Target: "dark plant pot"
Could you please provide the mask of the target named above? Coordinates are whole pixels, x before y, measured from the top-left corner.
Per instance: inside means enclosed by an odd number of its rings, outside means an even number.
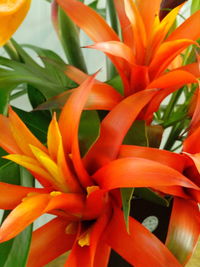
[[[157,227],[153,232],[154,235],[158,238],[164,243],[167,235],[167,232],[170,218],[172,205],[169,206],[171,207],[166,207],[147,201],[143,199],[133,199],[131,205],[131,210],[130,215],[138,221],[142,223],[146,218],[150,216],[156,216],[159,222]],[[113,251],[112,250],[108,267],[130,267],[133,266],[126,262],[123,258]]]

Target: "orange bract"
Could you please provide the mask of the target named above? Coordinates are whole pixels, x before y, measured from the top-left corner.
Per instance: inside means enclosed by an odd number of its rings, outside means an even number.
[[[0,241],[3,242],[14,237],[41,215],[45,213],[51,213],[58,217],[34,232],[31,247],[28,266],[39,266],[44,265],[68,250],[72,250],[65,266],[76,267],[97,267],[100,263],[102,267],[107,267],[111,246],[132,265],[141,266],[145,262],[151,262],[153,266],[164,267],[167,260],[169,266],[180,266],[176,259],[161,242],[136,221],[130,218],[131,232],[130,236],[124,228],[121,209],[121,201],[115,199],[113,189],[117,190],[124,187],[150,187],[165,194],[171,194],[186,199],[199,197],[199,187],[182,174],[185,167],[185,158],[171,153],[159,152],[160,163],[156,161],[154,150],[138,151],[138,147],[125,147],[121,146],[124,137],[128,129],[135,119],[140,110],[146,106],[155,94],[156,90],[142,91],[123,100],[102,120],[100,137],[89,152],[84,160],[80,157],[78,139],[78,127],[82,111],[95,82],[93,77],[88,77],[69,97],[61,113],[58,124],[54,115],[47,131],[47,148],[37,140],[12,109],[9,110],[9,117],[0,116],[0,124],[6,125],[1,136],[1,145],[11,154],[5,157],[27,168],[45,188],[36,189],[0,183],[0,208],[7,209],[13,209],[0,228]],[[134,230],[136,226],[139,231],[137,236],[144,236],[148,246],[149,255],[155,255],[151,258],[145,259],[141,257],[144,244],[136,240]],[[128,242],[139,248],[140,253],[130,256],[134,248]],[[180,161],[180,168],[175,168],[171,160],[171,154],[175,161]],[[19,141],[20,135],[25,139],[23,145]],[[114,145],[110,145],[115,137],[116,141]],[[184,187],[188,190],[189,194],[184,193]],[[119,245],[118,237],[123,246]],[[120,228],[121,233],[115,233]],[[41,258],[35,263],[37,257]],[[53,246],[55,252],[51,252]],[[114,219],[117,215],[119,220]],[[154,250],[155,246],[159,249]]]

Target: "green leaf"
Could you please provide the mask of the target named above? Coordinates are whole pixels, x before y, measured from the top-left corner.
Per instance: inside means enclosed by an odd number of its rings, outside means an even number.
[[[84,111],[82,115],[79,127],[79,142],[80,146],[81,154],[84,155],[95,141],[99,135],[100,124],[99,117],[96,111]]]
[[[6,115],[9,102],[10,90],[7,88],[0,88],[0,114],[2,114]]]
[[[68,60],[70,64],[74,65],[76,67],[85,72],[87,72],[87,68],[84,59],[80,46],[79,32],[76,26],[72,21],[65,13],[60,7],[58,10],[59,31],[59,36],[61,40],[62,45]]]
[[[11,250],[10,248],[9,254],[4,264],[5,265],[1,265],[3,267],[9,267],[14,266],[21,267],[25,267],[28,258],[28,254],[30,246],[31,239],[32,235],[32,231],[33,227],[34,226],[30,225],[13,240]],[[1,264],[1,258],[0,260],[0,264]]]
[[[148,146],[149,146],[149,142],[148,142],[146,126],[145,121],[135,121],[129,130],[127,134],[124,139],[123,144],[131,145]]]
[[[30,84],[38,89],[44,94],[46,98],[54,96],[64,91],[65,88],[64,88],[57,84],[56,83],[48,73],[45,73],[39,69],[34,69],[31,67],[23,63],[13,61],[3,57],[0,57],[0,63],[3,67],[7,67],[10,69],[0,68],[0,80],[1,88],[3,87],[7,88],[8,87],[13,86],[13,88],[20,84],[26,83]]]
[[[200,0],[193,0],[191,4],[191,14],[195,13],[196,11],[200,10]]]
[[[64,87],[68,85],[69,81],[69,79],[64,73],[64,68],[66,65],[66,64],[59,55],[58,55],[54,52],[50,50],[38,47],[39,46],[29,45],[23,45],[23,47],[31,49],[35,52],[36,52],[42,61],[45,67],[45,69],[49,74],[49,75],[53,76],[55,80],[59,85]],[[55,62],[57,64],[52,64]],[[63,67],[63,68],[61,67],[62,65]]]
[[[106,82],[108,84],[115,88],[119,93],[123,95],[123,84],[120,76],[118,75],[116,76],[110,80]]]
[[[137,197],[141,198],[153,203],[163,206],[168,207],[169,205],[170,200],[167,199],[160,196],[159,194],[148,188],[136,188],[134,191],[134,196]]]
[[[131,200],[134,192],[134,188],[122,188],[121,190],[120,188],[122,198],[122,202],[123,208],[124,217],[126,225],[127,231],[129,234],[129,217],[131,204]]]
[[[159,148],[161,143],[163,132],[164,130],[162,126],[158,125],[150,125],[146,127],[147,136],[148,136],[149,147]]]
[[[98,6],[99,0],[95,0],[88,5],[88,6],[93,9],[100,15],[105,19],[106,19],[106,9],[104,8],[98,8]]]

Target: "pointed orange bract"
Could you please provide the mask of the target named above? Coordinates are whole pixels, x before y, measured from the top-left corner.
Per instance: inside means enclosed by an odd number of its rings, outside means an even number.
[[[173,202],[172,214],[171,215],[168,233],[166,243],[167,246],[183,266],[187,263],[190,258],[199,238],[200,230],[199,209],[197,204],[192,201],[188,200],[184,200],[179,198],[175,198]]]
[[[132,265],[139,267],[166,267],[164,266],[173,267],[181,267],[181,266],[174,256],[173,256],[160,240],[159,240],[148,230],[142,225],[133,218],[129,218],[130,234],[128,234],[126,228],[122,211],[119,209],[115,208],[113,217],[108,227],[106,234],[106,239],[108,244],[119,254],[127,261]]]
[[[66,231],[67,226],[70,222],[66,219],[64,220],[60,218],[56,218],[39,228],[33,232],[31,245],[28,260],[27,267],[36,267],[43,266],[47,264],[51,261],[67,251],[71,249],[75,239],[75,234],[67,234]]]
[[[104,189],[109,190],[117,188],[136,187],[144,187],[169,186],[177,185],[188,188],[198,189],[198,187],[183,175],[177,171],[163,164],[150,160],[142,158],[131,157],[115,160],[107,164],[101,168],[93,175],[93,179]]]
[[[114,40],[118,41],[119,39],[117,35],[108,25],[101,16],[96,13],[93,9],[87,6],[76,0],[71,0],[65,1],[61,0],[57,0],[58,3],[73,21],[87,33],[90,38],[96,42],[103,41],[107,41]]]
[[[89,171],[91,173],[95,171],[100,167],[104,165],[117,156],[118,150],[128,130],[136,118],[139,113],[144,107],[152,98],[155,95],[156,91],[152,90],[148,90],[150,91],[145,91],[139,92],[125,99],[118,104],[104,119],[101,124],[100,136],[96,142],[86,155],[85,159],[85,163],[86,167]],[[123,113],[123,117],[121,116]]]

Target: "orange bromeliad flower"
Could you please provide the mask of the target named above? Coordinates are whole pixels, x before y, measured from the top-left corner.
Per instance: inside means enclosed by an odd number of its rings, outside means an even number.
[[[107,266],[111,248],[116,251],[131,264],[136,267],[149,266],[162,267],[167,266],[176,267],[181,266],[175,258],[160,241],[133,218],[129,218],[130,230],[130,235],[126,230],[123,214],[121,210],[121,199],[118,188],[135,187],[151,187],[158,191],[187,199],[191,196],[185,193],[184,188],[198,196],[200,188],[180,173],[184,170],[182,157],[173,153],[156,150],[160,160],[156,161],[155,152],[146,150],[144,158],[137,153],[133,154],[126,152],[127,148],[121,147],[122,141],[128,129],[144,106],[150,101],[156,92],[155,90],[139,92],[123,100],[106,116],[101,125],[101,134],[97,141],[82,160],[79,152],[78,135],[78,130],[81,113],[94,82],[94,77],[90,77],[70,96],[61,113],[58,123],[55,114],[49,126],[47,138],[47,147],[42,144],[32,134],[11,108],[9,112],[9,117],[0,116],[0,145],[11,154],[5,157],[27,168],[41,184],[43,188],[32,188],[0,183],[0,208],[13,210],[3,223],[0,229],[0,242],[6,241],[14,237],[41,215],[45,213],[56,214],[56,218],[33,232],[31,247],[27,266],[32,267],[43,266],[66,251],[72,250],[64,266],[75,267],[100,267]],[[191,211],[197,215],[197,207],[191,200]],[[194,229],[198,228],[194,222]],[[177,200],[178,206],[181,201]]]
[[[4,45],[11,37],[17,29],[22,22],[26,15],[28,11],[30,6],[31,0],[1,0],[0,3],[0,46]]]
[[[165,73],[168,67],[171,67],[174,60],[185,48],[192,44],[198,44],[194,42],[200,35],[199,25],[200,19],[200,11],[198,11],[189,18],[170,34],[168,34],[173,24],[182,5],[175,8],[160,22],[159,15],[161,0],[152,1],[152,3],[146,0],[114,0],[122,31],[122,41],[112,28],[107,24],[105,20],[92,9],[79,1],[75,0],[57,0],[57,2],[63,9],[66,13],[95,43],[95,44],[88,47],[103,51],[110,59],[118,71],[123,83],[124,89],[123,96],[116,92],[112,87],[98,81],[97,80],[95,86],[91,91],[91,100],[86,107],[88,109],[93,109],[95,105],[98,109],[111,110],[123,98],[139,91],[154,88],[158,88],[162,89],[155,95],[150,104],[142,114],[142,119],[151,121],[153,112],[157,110],[160,104],[165,97],[186,84],[196,82],[195,79],[200,77],[198,63],[193,63],[170,71]],[[65,72],[69,78],[80,84],[86,79],[87,75],[74,67],[68,66]],[[58,105],[72,92],[69,91],[53,99],[54,105],[57,101]],[[87,13],[87,17],[83,16]]]

